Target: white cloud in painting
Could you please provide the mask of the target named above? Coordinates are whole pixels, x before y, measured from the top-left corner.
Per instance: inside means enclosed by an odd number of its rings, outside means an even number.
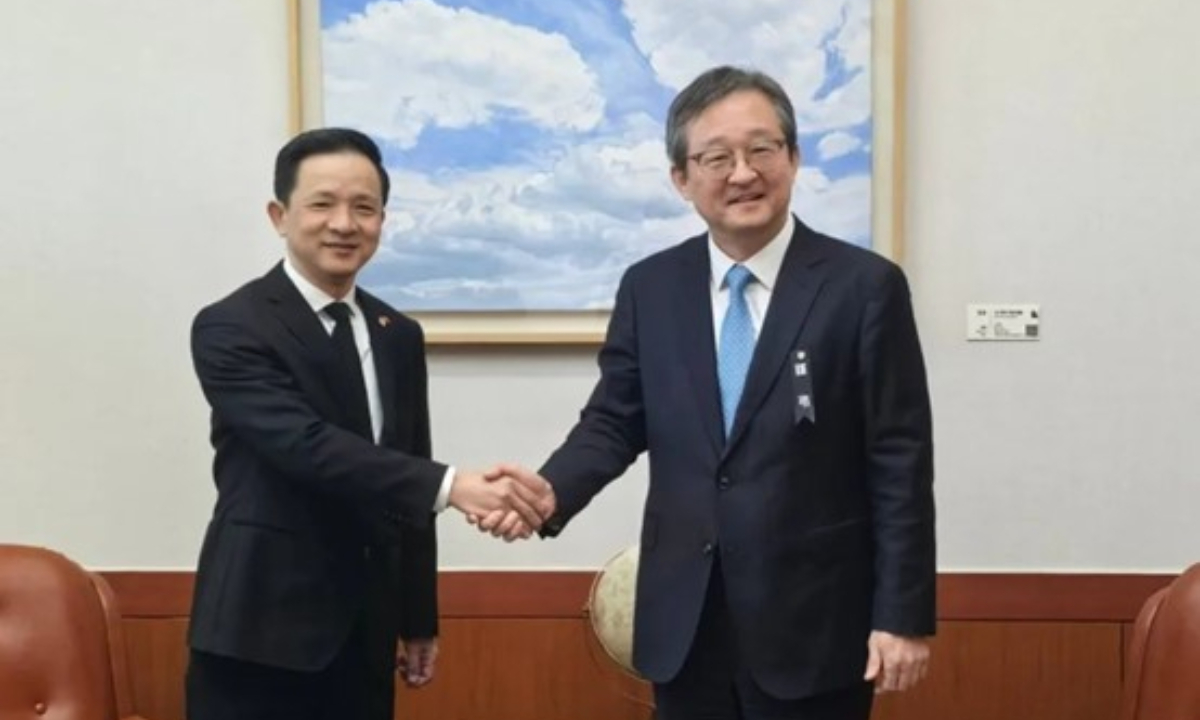
[[[818,141],[817,148],[820,160],[831,160],[859,150],[863,148],[863,142],[857,137],[846,132],[836,131],[825,135]]]
[[[802,167],[797,178],[793,196],[793,206],[807,224],[820,231],[842,239],[860,244],[864,243],[870,230],[870,213],[871,181],[868,175],[854,175],[834,180],[815,167]]]
[[[433,308],[452,307],[515,307],[531,309],[610,308],[617,281],[630,264],[650,253],[702,231],[701,223],[687,210],[676,217],[650,220],[635,226],[584,218],[574,224],[561,226],[555,244],[570,248],[566,251],[534,250],[526,244],[489,248],[498,266],[491,272],[464,274],[463,258],[481,248],[442,242],[440,247],[415,250],[402,236],[392,239],[386,258],[374,262],[403,264],[422,263],[422,279],[374,289],[399,303]]]
[[[444,7],[429,0],[383,1],[369,3],[362,12],[324,31],[322,45],[327,124],[351,124],[400,147],[413,147],[424,127],[464,128],[488,123],[501,116],[514,117],[544,128],[580,131],[594,128],[601,120],[604,104],[595,75],[563,35],[544,32],[470,10]]]
[[[676,242],[699,230],[698,222],[670,184],[661,140],[646,137],[631,142],[624,136],[613,135],[561,149],[546,169],[516,166],[426,174],[395,170],[391,217],[375,270],[394,277],[419,266],[421,279],[378,290],[402,305],[405,297],[436,308],[441,302],[470,305],[474,296],[485,306],[505,296],[521,307],[608,307],[616,279],[629,264],[657,249]]]
[[[454,236],[495,239],[499,246],[527,245],[543,251],[565,234],[572,235],[585,223],[595,231],[602,222],[637,224],[650,217],[667,217],[686,211],[668,179],[667,164],[660,140],[611,136],[558,147],[541,167],[510,165],[480,169],[442,170],[430,176],[397,169],[394,173],[393,209],[420,221],[414,229],[431,237]]]
[[[870,0],[845,0],[798,3],[794,0],[759,0],[755,2],[729,2],[725,0],[624,0],[623,9],[633,28],[633,37],[665,86],[680,89],[709,67],[724,64],[752,67],[767,72],[782,83],[795,104],[801,133],[818,132],[863,122],[870,113]],[[837,87],[827,87],[826,48],[838,54],[850,79]]]

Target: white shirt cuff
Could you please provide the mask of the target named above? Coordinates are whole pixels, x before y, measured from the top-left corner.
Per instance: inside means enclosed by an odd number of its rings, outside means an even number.
[[[456,472],[454,466],[448,466],[438,493],[433,509],[434,514],[439,513],[446,509],[449,503],[450,492]]]

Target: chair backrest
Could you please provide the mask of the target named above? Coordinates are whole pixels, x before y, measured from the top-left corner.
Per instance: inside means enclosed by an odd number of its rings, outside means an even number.
[[[1169,585],[1152,595],[1144,604],[1134,625],[1125,672],[1122,720],[1194,720],[1200,717],[1200,684],[1197,673],[1200,663],[1200,563],[1191,567]]]
[[[0,545],[0,720],[25,720],[42,716],[66,720],[113,720],[131,713],[121,624],[112,601],[112,592],[103,579],[88,572],[64,556],[48,549],[13,545]]]

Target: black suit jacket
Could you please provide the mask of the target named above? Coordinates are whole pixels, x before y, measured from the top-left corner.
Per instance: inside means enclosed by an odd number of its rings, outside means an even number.
[[[313,671],[325,667],[345,641],[360,610],[369,599],[396,610],[391,627],[408,639],[436,636],[436,542],[432,511],[446,467],[431,460],[424,344],[420,326],[360,289],[356,298],[368,323],[384,413],[381,442],[377,445],[353,433],[337,399],[342,387],[328,332],[280,266],[198,313],[192,329],[192,355],[200,384],[212,410],[213,467],[218,497],[199,557],[189,637],[191,647],[206,652],[298,671]],[[367,598],[368,586],[371,593],[388,593],[389,598]],[[390,582],[370,581],[382,571]]]
[[[897,266],[874,254],[814,232],[797,221],[759,337],[730,439],[723,439],[710,295],[710,266],[705,236],[695,237],[632,266],[622,280],[600,360],[601,378],[575,428],[542,469],[558,495],[559,513],[548,531],[553,533],[646,449],[650,480],[643,521],[635,623],[634,665],[651,681],[667,682],[681,669],[697,626],[715,553],[719,552],[730,612],[745,665],[762,688],[778,698],[802,697],[860,683],[866,664],[866,639],[872,628],[908,635],[932,635],[935,621],[935,559],[931,417],[924,367],[904,276]]]

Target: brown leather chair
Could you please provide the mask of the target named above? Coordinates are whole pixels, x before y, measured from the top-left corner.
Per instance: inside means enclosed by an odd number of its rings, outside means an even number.
[[[1192,566],[1169,585],[1152,595],[1144,604],[1135,623],[1131,640],[1124,684],[1122,720],[1200,720],[1200,684],[1197,673],[1200,668],[1200,563]]]
[[[125,645],[111,589],[100,576],[92,574],[59,553],[41,548],[0,544],[0,720],[36,720],[43,717],[59,720],[133,720],[129,678],[126,668]]]

